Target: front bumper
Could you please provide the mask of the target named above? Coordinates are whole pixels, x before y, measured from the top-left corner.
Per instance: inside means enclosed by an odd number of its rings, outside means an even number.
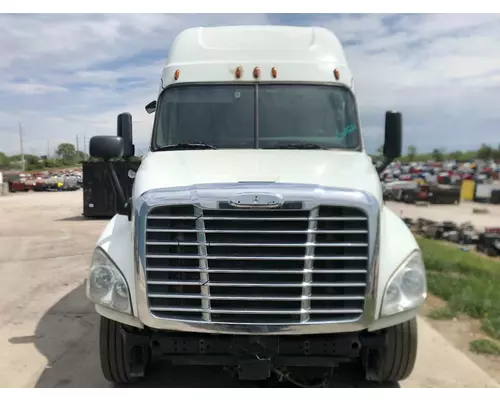
[[[331,334],[366,331],[373,332],[403,323],[416,317],[419,309],[415,309],[399,313],[391,316],[368,320],[366,319],[355,323],[347,324],[338,324],[334,323],[326,324],[305,324],[289,325],[285,326],[281,325],[269,325],[265,326],[255,325],[225,325],[214,323],[182,323],[178,321],[170,321],[160,320],[160,324],[154,324],[155,319],[151,317],[152,324],[133,316],[121,313],[99,305],[95,305],[96,312],[102,316],[129,326],[135,327],[140,329],[149,328],[160,331],[207,334],[240,335],[253,335],[262,336],[275,335],[279,336],[284,335],[290,336],[295,335],[312,335]]]
[[[363,361],[366,350],[383,350],[387,345],[387,331],[372,333],[365,331],[329,335],[277,336],[268,336],[242,335],[238,336],[169,332],[148,330],[138,333],[123,327],[125,357],[130,368],[136,376],[144,376],[148,358],[154,360],[162,360],[174,365],[223,366],[238,374],[239,379],[248,380],[265,380],[271,376],[271,372],[283,367],[304,369],[311,372],[320,368],[332,368],[344,364],[350,364]]]
[[[235,366],[245,362],[271,360],[274,367],[307,367],[311,366],[332,367],[342,363],[347,363],[360,356],[362,348],[371,347],[385,347],[386,334],[372,335],[365,332],[361,333],[352,332],[333,335],[307,335],[298,337],[256,336],[241,336],[190,334],[179,335],[175,333],[158,332],[154,331],[151,336],[153,347],[153,356],[157,359],[164,359],[174,364],[218,365]]]

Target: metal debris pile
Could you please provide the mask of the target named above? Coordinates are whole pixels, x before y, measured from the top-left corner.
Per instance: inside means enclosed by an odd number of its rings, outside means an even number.
[[[464,251],[474,249],[491,257],[500,257],[500,227],[496,228],[487,228],[482,232],[478,231],[469,221],[462,224],[457,224],[452,221],[446,221],[438,222],[422,218],[415,220],[408,218],[402,218],[409,228],[416,234],[429,239],[439,240],[443,240],[451,242],[461,246]]]

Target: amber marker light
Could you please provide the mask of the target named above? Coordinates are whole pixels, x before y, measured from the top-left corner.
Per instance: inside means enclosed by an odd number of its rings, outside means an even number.
[[[334,76],[336,80],[339,80],[340,76],[340,71],[338,69],[334,69]]]
[[[180,70],[177,69],[174,74],[174,80],[178,80],[178,79],[180,75]]]
[[[242,73],[242,69],[241,67],[237,67],[235,71],[235,76],[237,79],[241,78]]]
[[[258,79],[260,75],[260,71],[259,67],[255,67],[253,71],[253,77],[256,79]]]
[[[271,74],[273,78],[277,78],[277,70],[274,66],[271,70]]]

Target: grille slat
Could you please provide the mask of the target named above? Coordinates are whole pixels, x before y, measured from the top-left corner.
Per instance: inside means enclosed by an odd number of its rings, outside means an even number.
[[[365,221],[368,219],[365,217],[318,217],[314,218],[310,217],[274,217],[273,220],[276,221],[306,221],[313,220],[336,221]],[[265,217],[204,217],[203,220],[219,220],[242,221],[265,221],[269,219]],[[153,215],[148,217],[148,219],[153,220],[196,220],[198,217],[190,216],[169,216]]]
[[[368,247],[367,243],[317,243],[311,242],[309,243],[260,243],[259,246],[264,247]],[[145,243],[146,245],[157,246],[199,246],[199,242],[183,242],[167,241],[163,242],[159,241],[150,241]],[[229,244],[233,247],[252,247],[256,245],[253,243],[235,243],[231,242],[225,243],[218,243],[206,242],[206,247],[211,247],[226,246]]]
[[[305,261],[310,260],[367,260],[367,257],[359,256],[309,256],[309,255],[298,257],[300,256],[241,256],[231,255],[227,256],[223,255],[212,255],[208,256],[200,255],[188,255],[166,254],[148,254],[146,258],[159,259],[195,259],[218,260],[293,260],[301,260]],[[231,247],[230,243],[227,247]]]
[[[267,310],[247,309],[212,309],[207,311],[212,314],[246,314],[244,313],[253,314],[282,314],[284,309],[271,309]],[[311,313],[324,314],[324,313],[333,314],[358,314],[362,312],[362,309],[341,309],[343,310],[335,309],[319,309],[317,310],[288,310],[287,313],[294,315],[299,315]],[[200,308],[174,307],[151,307],[151,311],[176,312],[192,312],[196,313],[205,312],[205,310]]]
[[[263,274],[300,274],[309,273],[346,274],[367,274],[367,269],[344,269],[346,270],[339,269],[315,270],[311,269],[297,270],[293,270],[277,269],[273,270],[257,269],[243,269],[245,270],[237,269],[209,269],[210,273],[214,274],[221,273],[250,273],[248,272]],[[205,270],[195,267],[191,268],[148,268],[145,270],[152,272],[204,272]]]
[[[191,295],[154,293],[150,292],[149,297],[156,298],[171,299],[169,298],[175,299],[179,298],[180,299],[202,299],[207,297],[200,295]],[[309,300],[327,301],[331,301],[338,300],[342,301],[357,300],[363,300],[365,296],[310,296]],[[211,295],[210,298],[212,300],[229,301],[253,301],[256,299],[253,297],[237,296],[219,296]],[[293,301],[297,300],[297,297],[287,297],[283,296],[277,297],[263,296],[259,296],[259,301]]]
[[[337,206],[321,206],[305,211],[300,203],[295,202],[280,209],[233,209],[225,203],[219,203],[219,209],[202,209],[193,205],[174,205],[154,207],[147,217],[145,250],[146,254],[145,270],[150,312],[156,317],[192,321],[207,321],[227,323],[275,324],[326,322],[345,322],[357,320],[363,314],[368,278],[368,219],[363,210]]]
[[[204,233],[219,233],[242,234],[307,234],[310,232],[307,230],[276,230],[272,229],[268,230],[242,230],[220,229],[205,229]],[[199,231],[196,229],[168,229],[152,228],[148,228],[146,232],[169,233],[196,233]],[[366,230],[324,230],[320,233],[327,234],[366,234],[369,232]]]
[[[365,287],[367,283],[361,282],[331,283],[304,282],[298,283],[292,282],[276,283],[272,282],[268,283],[250,282],[233,282],[189,281],[176,281],[170,280],[166,281],[152,280],[148,280],[147,285],[167,285],[165,286],[174,285],[195,285],[212,286],[217,287],[217,286],[240,287],[301,287],[305,286],[314,287]]]

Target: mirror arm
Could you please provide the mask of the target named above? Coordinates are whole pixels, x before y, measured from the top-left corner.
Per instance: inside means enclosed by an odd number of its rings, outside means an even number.
[[[125,210],[124,210],[127,216],[128,220],[128,221],[132,221],[132,210],[133,208],[131,202],[132,204],[132,198],[130,197],[126,202],[124,208],[125,206]]]
[[[380,175],[394,159],[394,158],[383,157],[385,158],[384,159],[382,163],[378,168],[377,166],[377,173]]]
[[[128,215],[128,203],[125,198],[122,188],[117,175],[110,160],[105,160],[105,164],[107,168],[109,174],[112,181],[112,185],[115,191],[116,196],[118,205],[117,213],[121,215]]]

